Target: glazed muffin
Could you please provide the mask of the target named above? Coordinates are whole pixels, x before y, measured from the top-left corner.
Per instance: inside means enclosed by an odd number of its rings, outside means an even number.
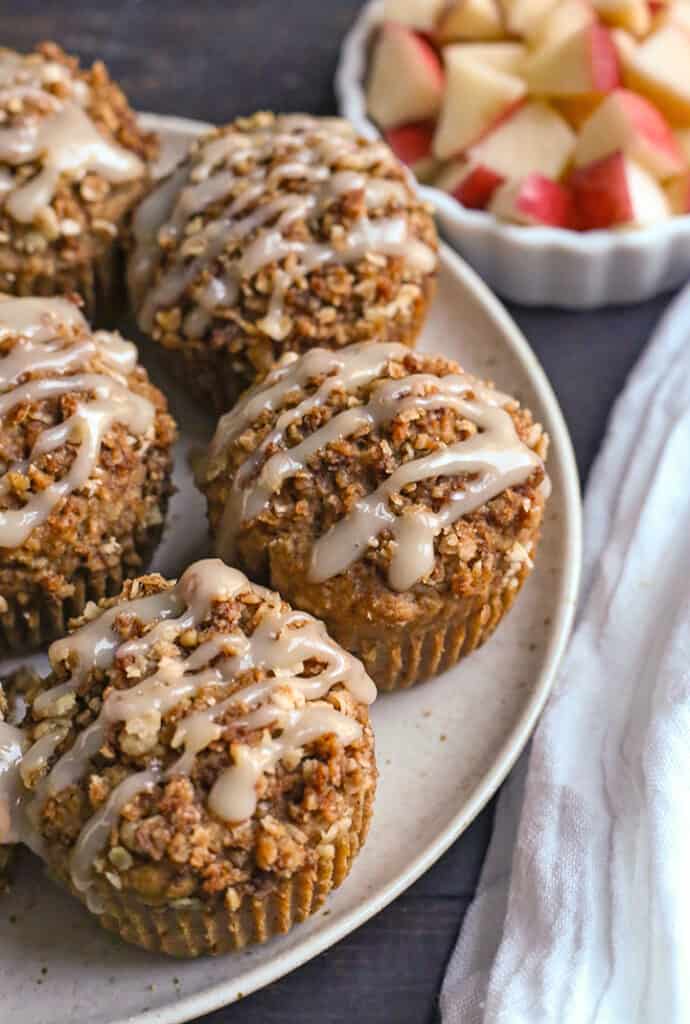
[[[377,692],[361,665],[330,639],[321,623],[290,608],[278,595],[252,585],[241,573],[212,558],[192,565],[175,585],[155,574],[127,582],[119,598],[89,606],[74,631],[51,646],[52,674],[32,706],[32,721],[25,731],[30,745],[19,766],[24,789],[16,828],[45,861],[51,874],[83,901],[103,925],[127,941],[176,956],[219,954],[283,933],[320,907],[329,891],[344,879],[367,833],[376,781],[373,738],[366,708]]]
[[[147,162],[158,151],[155,138],[141,132],[125,97],[100,62],[85,72],[55,44],[47,43],[26,56],[7,49],[0,50],[0,270],[0,290],[20,296],[81,293],[89,313],[109,314],[122,288],[122,269],[118,246],[125,217],[144,190],[148,182]]]
[[[437,238],[430,212],[415,196],[405,170],[385,144],[359,138],[347,122],[332,118],[260,113],[210,133],[194,145],[188,158],[143,201],[135,216],[129,272],[130,291],[140,327],[170,351],[170,361],[191,389],[222,412],[286,351],[301,352],[320,344],[333,348],[376,338],[413,345],[422,325],[433,288],[437,263]]]
[[[207,495],[210,521],[217,552],[236,560],[252,577],[270,582],[289,602],[323,619],[334,638],[359,657],[380,689],[408,687],[449,667],[487,638],[513,601],[532,566],[548,484],[544,469],[547,439],[527,410],[443,357],[414,353],[395,343],[355,345],[339,352],[317,349],[301,357],[289,356],[221,419],[199,482]]]
[[[162,394],[150,384],[145,370],[137,365],[137,348],[112,332],[92,332],[77,306],[66,299],[0,298],[0,653],[30,649],[64,633],[69,617],[81,614],[86,602],[119,592],[124,578],[141,571],[160,535],[170,490],[171,448],[176,431]]]

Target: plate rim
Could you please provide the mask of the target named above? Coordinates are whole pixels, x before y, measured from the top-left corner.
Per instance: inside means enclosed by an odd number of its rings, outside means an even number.
[[[560,405],[544,371],[524,335],[503,305],[474,270],[445,243],[440,244],[441,263],[465,290],[474,295],[531,382],[548,419],[548,429],[552,442],[552,455],[560,464],[563,485],[565,551],[559,595],[541,670],[530,697],[492,766],[445,828],[423,849],[406,869],[356,907],[332,923],[323,925],[317,933],[252,969],[238,979],[222,982],[159,1007],[112,1019],[109,1024],[180,1024],[235,1002],[275,981],[301,966],[357,929],[400,895],[430,868],[479,814],[503,782],[526,745],[551,689],[573,624],[582,562],[582,508],[579,479],[572,443]],[[200,132],[212,127],[205,122],[165,115],[146,113],[139,116],[143,126],[151,130],[166,129],[179,132]]]

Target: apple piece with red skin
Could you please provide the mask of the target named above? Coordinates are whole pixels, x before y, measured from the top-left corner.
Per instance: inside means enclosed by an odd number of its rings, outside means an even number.
[[[431,145],[436,123],[432,121],[424,121],[388,129],[384,134],[384,138],[399,160],[408,166],[417,179],[424,183],[431,182],[438,169],[438,164],[432,154]]]
[[[575,169],[570,176],[569,182],[573,195],[578,226],[583,230],[607,229],[617,227],[643,227],[666,220],[672,213],[665,193],[653,177],[644,169],[621,153],[615,153],[582,168]]]
[[[506,183],[495,192],[488,208],[498,219],[528,226],[538,225],[573,229],[575,225],[574,205],[572,195],[568,187],[554,180],[539,174],[531,174],[523,179]]]
[[[485,209],[490,201],[497,188],[501,186],[505,180],[502,176],[486,166],[470,164],[466,162],[459,162],[449,166],[435,181],[435,186],[450,194],[468,209]]]
[[[617,89],[606,97],[582,128],[574,154],[575,165],[579,167],[593,163],[603,157],[615,152],[622,152],[644,167],[658,179],[663,180],[680,175],[687,167],[688,161],[666,119],[651,103],[642,96],[627,89]]]
[[[609,31],[596,22],[584,26],[557,43],[537,50],[527,62],[524,71],[525,78],[530,91],[535,95],[560,97],[608,93],[619,85],[619,70],[617,53]]]
[[[431,145],[435,128],[435,121],[422,121],[399,126],[384,131],[384,138],[397,157],[408,166],[412,166],[419,161],[431,156]]]
[[[399,125],[434,118],[441,107],[444,87],[444,76],[439,58],[432,46],[418,34],[398,24],[386,22],[382,28],[374,49],[367,93],[367,109],[376,122],[385,129]]]
[[[645,39],[630,55],[625,63],[626,84],[645,95],[671,122],[679,125],[690,126],[690,33],[675,23],[669,21]]]
[[[444,52],[447,86],[433,145],[434,156],[442,160],[461,155],[464,150],[484,136],[499,120],[507,115],[526,95],[526,87],[523,80],[467,56],[464,45],[446,47]]]
[[[424,32],[432,32],[440,15],[444,9],[446,0],[385,0],[384,7],[384,20],[394,22]]]
[[[467,155],[472,164],[485,166],[506,179],[523,178],[532,173],[539,173],[550,178],[557,179],[561,177],[571,159],[576,143],[576,137],[564,118],[547,104],[541,101],[533,101],[524,104],[504,119],[476,145],[470,148]]]
[[[481,40],[485,41],[503,38],[503,25],[495,0],[454,0],[445,10],[439,19],[436,32],[438,41],[443,45],[461,40]]]

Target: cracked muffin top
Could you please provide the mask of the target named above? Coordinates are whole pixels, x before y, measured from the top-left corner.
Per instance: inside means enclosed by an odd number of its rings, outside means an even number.
[[[347,122],[334,118],[259,113],[216,130],[194,143],[187,159],[149,194],[135,213],[128,281],[140,326],[167,347],[193,354],[224,353],[238,393],[286,351],[300,351],[319,343],[333,348],[379,336],[412,344],[423,320],[437,265],[437,238],[430,212],[413,191],[406,171],[385,144],[361,139]]]
[[[337,352],[316,349],[299,358],[290,355],[221,419],[201,474],[218,553],[237,558],[249,573],[269,580],[291,601],[329,620],[353,615],[398,625],[437,610],[436,597],[481,594],[498,572],[504,575],[530,558],[544,501],[547,437],[525,408],[443,357],[415,353],[397,344],[362,344]]]
[[[162,477],[169,469],[169,450],[176,433],[162,394],[150,384],[146,371],[137,364],[137,348],[114,333],[91,330],[75,302],[64,299],[0,298],[0,581],[9,587],[14,570],[43,568],[55,572],[80,554],[99,558],[99,547],[121,532],[122,524],[134,514],[141,525],[155,516],[158,495],[145,496],[143,480],[147,473]]]
[[[98,912],[100,887],[109,886],[156,906],[184,907],[191,900],[221,900],[233,911],[246,893],[259,892],[313,862],[321,848],[349,829],[356,807],[373,796],[376,774],[367,708],[377,692],[360,663],[333,643],[321,623],[285,604],[278,595],[254,586],[240,573],[213,559],[191,565],[176,585],[154,574],[127,583],[119,598],[91,606],[71,634],[51,645],[50,656],[53,672],[32,704],[20,774],[25,790],[19,809],[19,834]]]
[[[54,43],[46,43],[27,56],[7,49],[0,49],[0,289],[8,292],[54,294],[76,288],[75,267],[97,260],[119,234],[124,214],[138,198],[148,177],[147,162],[157,151],[156,138],[142,133],[122,91],[110,80],[103,64],[99,62],[86,72]]]

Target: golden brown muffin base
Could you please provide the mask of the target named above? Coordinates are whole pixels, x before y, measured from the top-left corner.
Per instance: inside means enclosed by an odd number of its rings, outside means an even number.
[[[331,621],[328,625],[329,630],[338,642],[360,658],[380,691],[388,692],[412,687],[446,671],[489,639],[512,605],[529,573],[529,569],[525,568],[509,580],[497,582],[495,591],[483,602],[457,600],[447,602],[435,623],[417,626],[403,627],[397,631],[386,628],[384,639],[380,626],[369,635],[359,626]]]
[[[264,893],[245,895],[238,908],[231,911],[222,902],[212,909],[192,906],[188,908],[156,907],[148,905],[131,893],[121,893],[100,879],[95,890],[105,909],[97,916],[101,925],[127,942],[154,952],[180,958],[194,958],[204,955],[222,955],[268,941],[272,937],[285,934],[296,924],[302,922],[319,910],[332,890],[340,885],[349,873],[355,858],[365,841],[373,811],[373,789],[369,788],[355,807],[351,832],[323,849],[314,865],[302,869]],[[84,903],[84,896],[71,885],[62,872],[53,872],[55,879]]]

